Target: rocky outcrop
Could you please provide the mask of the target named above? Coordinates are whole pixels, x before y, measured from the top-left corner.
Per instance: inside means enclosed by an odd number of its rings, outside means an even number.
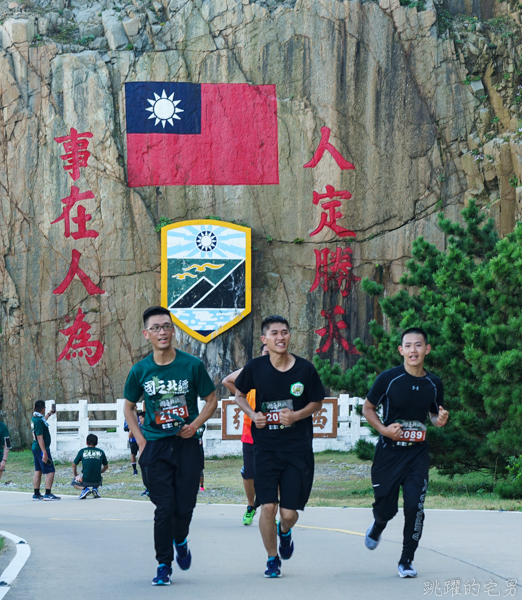
[[[374,304],[356,287],[345,300],[335,291],[309,293],[315,274],[315,249],[347,245],[329,230],[310,238],[319,221],[320,209],[312,203],[312,193],[331,185],[354,195],[343,203],[341,224],[358,233],[351,245],[355,274],[383,280],[389,291],[395,290],[415,238],[421,234],[442,248],[446,241],[436,225],[437,211],[455,219],[468,197],[474,196],[497,218],[503,233],[513,227],[522,193],[512,176],[522,181],[516,107],[510,96],[518,81],[516,35],[506,41],[506,54],[491,46],[490,28],[443,14],[442,4],[381,0],[377,2],[324,0],[270,1],[190,0],[120,3],[53,0],[49,5],[27,4],[5,9],[0,30],[0,235],[1,369],[2,411],[18,442],[28,440],[29,407],[36,398],[112,400],[121,396],[129,366],[148,352],[141,333],[140,314],[147,306],[159,303],[160,236],[155,229],[162,219],[179,220],[214,215],[253,227],[253,314],[206,346],[177,330],[175,343],[203,358],[216,382],[251,356],[263,316],[275,313],[290,315],[295,352],[311,359],[320,342],[315,330],[326,325],[320,311],[340,304],[347,310],[347,338],[367,337],[367,321],[376,314]],[[278,100],[280,186],[258,186],[127,188],[124,83],[141,80],[275,84]],[[71,259],[71,247],[60,226],[52,225],[72,184],[60,158],[64,149],[53,140],[73,128],[93,133],[90,162],[76,185],[95,194],[88,209],[100,237],[78,241],[83,268],[106,294],[91,297],[77,278],[63,296],[51,292],[62,281]],[[67,340],[59,331],[67,328],[81,306],[94,338],[102,341],[106,349],[102,361],[92,368],[82,358],[56,361]],[[332,129],[331,142],[357,169],[342,172],[328,153],[315,169],[303,169],[319,143],[321,126]],[[328,355],[345,364],[356,359],[334,344]],[[498,79],[498,63],[513,64],[511,81]]]

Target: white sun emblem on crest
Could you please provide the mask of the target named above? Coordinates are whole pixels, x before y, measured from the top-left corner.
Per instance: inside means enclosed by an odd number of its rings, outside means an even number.
[[[213,251],[217,244],[217,238],[215,234],[211,231],[203,231],[198,234],[196,238],[196,245],[200,250],[204,252],[208,252]]]
[[[182,101],[180,100],[174,101],[174,92],[168,98],[164,89],[161,96],[155,93],[154,92],[155,100],[147,99],[147,100],[152,106],[144,110],[152,113],[149,117],[149,119],[155,119],[155,125],[161,122],[164,129],[167,121],[171,125],[173,125],[173,119],[181,120],[179,116],[175,113],[184,112],[184,110],[176,107]]]

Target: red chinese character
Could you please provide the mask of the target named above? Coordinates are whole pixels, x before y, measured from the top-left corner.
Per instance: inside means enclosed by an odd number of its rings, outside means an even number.
[[[344,159],[337,149],[329,142],[329,139],[331,131],[328,127],[321,127],[321,140],[318,147],[311,160],[311,161],[305,164],[303,168],[315,168],[322,158],[326,150],[332,155],[339,167],[343,170],[354,170],[355,168],[353,164]]]
[[[85,354],[86,359],[90,366],[93,366],[99,362],[104,352],[104,347],[100,341],[90,341],[91,336],[88,332],[92,326],[88,323],[84,321],[84,314],[81,308],[79,308],[73,325],[59,332],[69,337],[67,344],[58,357],[57,362],[63,359],[70,360],[78,356],[81,357]]]
[[[348,328],[348,325],[342,319],[338,321],[334,320],[336,316],[346,314],[344,309],[338,305],[331,309],[321,311],[321,315],[326,318],[328,322],[328,326],[314,331],[322,337],[327,336],[327,339],[323,346],[317,349],[316,352],[321,353],[327,352],[331,346],[333,341],[335,340],[350,354],[359,354],[355,346],[342,337],[340,330]]]
[[[312,286],[310,292],[314,291],[320,284],[324,292],[328,291],[328,283],[334,279],[337,284],[337,289],[340,290],[343,297],[348,296],[351,291],[352,284],[362,279],[353,275],[351,259],[352,249],[348,247],[344,248],[337,247],[334,251],[330,251],[327,247],[320,251],[314,250],[316,257],[316,275]]]
[[[59,157],[67,163],[63,168],[67,171],[75,182],[80,176],[80,168],[87,167],[87,163],[88,159],[91,154],[87,149],[89,143],[88,139],[81,138],[92,138],[93,134],[88,132],[78,133],[76,129],[71,128],[70,135],[53,139],[57,142],[63,144],[66,154]]]
[[[96,196],[90,191],[79,194],[79,188],[75,186],[71,186],[71,195],[61,200],[65,205],[61,215],[50,224],[54,224],[64,219],[65,230],[64,234],[67,239],[72,235],[75,240],[85,238],[96,238],[100,234],[94,230],[86,230],[86,223],[92,219],[92,215],[86,213],[86,209],[81,205],[78,207],[77,216],[72,218],[72,221],[78,225],[78,232],[70,232],[70,213],[76,203],[83,200],[92,199]]]
[[[53,294],[58,295],[64,293],[71,283],[75,275],[79,277],[89,295],[95,295],[104,294],[105,291],[96,286],[92,281],[79,266],[79,262],[81,254],[78,250],[74,249],[72,251],[72,260],[67,275],[63,281],[53,292]]]
[[[335,198],[344,199],[348,199],[352,198],[352,194],[347,191],[336,191],[334,187],[330,185],[326,185],[326,194],[320,194],[314,190],[313,195],[313,204],[318,206],[319,201],[326,198],[331,199]]]
[[[324,211],[321,215],[320,225],[309,235],[314,236],[321,232],[325,227],[329,227],[333,231],[340,237],[356,237],[356,233],[337,224],[337,219],[343,218],[343,214],[335,210],[342,205],[339,200],[331,200],[321,205],[321,208],[329,211],[328,216]]]

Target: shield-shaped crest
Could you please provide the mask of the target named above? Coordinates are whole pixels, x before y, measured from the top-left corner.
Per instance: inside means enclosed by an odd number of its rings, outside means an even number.
[[[195,220],[179,222],[162,228],[162,305],[170,310],[175,323],[194,338],[206,343],[233,326],[251,312],[251,229],[230,223],[213,220]]]

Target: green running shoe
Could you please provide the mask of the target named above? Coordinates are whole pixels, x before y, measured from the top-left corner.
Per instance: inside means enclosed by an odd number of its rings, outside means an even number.
[[[247,506],[246,512],[244,513],[243,520],[243,524],[247,526],[249,526],[252,524],[254,517],[256,513],[256,509],[255,508],[251,506]]]

